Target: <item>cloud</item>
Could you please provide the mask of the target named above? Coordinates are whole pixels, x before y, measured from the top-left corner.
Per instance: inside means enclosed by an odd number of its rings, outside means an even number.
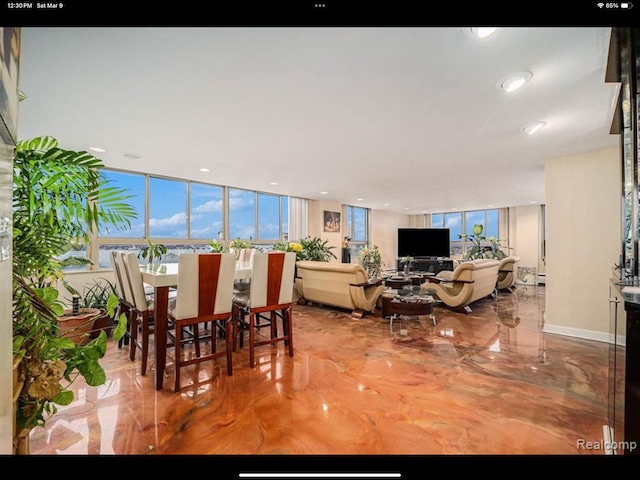
[[[149,227],[165,228],[186,225],[186,217],[187,217],[185,212],[180,212],[166,218],[158,219],[153,218],[149,219]]]

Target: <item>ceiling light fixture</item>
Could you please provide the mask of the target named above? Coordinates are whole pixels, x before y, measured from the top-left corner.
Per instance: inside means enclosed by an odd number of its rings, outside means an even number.
[[[210,172],[210,169],[203,167],[204,168],[200,168],[199,171],[202,172]]]
[[[130,159],[137,159],[141,158],[141,155],[135,153],[129,152],[125,153],[123,153],[123,156]]]
[[[102,148],[98,147],[90,147],[89,150],[100,153],[102,153],[106,152],[106,150]]]
[[[473,38],[479,39],[483,39],[487,38],[497,31],[498,27],[465,27],[465,34]]]
[[[541,129],[546,126],[546,122],[542,121],[537,121],[539,122],[533,122],[525,125],[522,129],[523,132],[528,135],[532,135],[539,131]]]
[[[278,185],[278,182],[269,182],[270,185]]]
[[[504,77],[497,82],[495,86],[498,90],[502,90],[506,92],[512,92],[520,88],[532,78],[532,73],[527,71],[525,72],[519,72],[508,75]]]
[[[322,195],[326,195],[329,193],[327,191],[323,191],[319,193]]]

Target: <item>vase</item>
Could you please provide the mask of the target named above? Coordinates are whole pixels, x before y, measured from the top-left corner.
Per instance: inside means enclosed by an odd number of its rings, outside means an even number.
[[[410,273],[410,268],[408,263],[404,265],[404,275],[409,275]]]

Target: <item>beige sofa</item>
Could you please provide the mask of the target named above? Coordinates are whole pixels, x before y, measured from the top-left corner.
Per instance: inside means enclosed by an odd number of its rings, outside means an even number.
[[[298,303],[314,302],[323,305],[327,305],[352,310],[351,315],[359,318],[374,310],[378,299],[384,290],[381,279],[369,279],[367,274],[363,267],[357,264],[337,263],[302,260],[296,262],[297,274],[295,282],[297,290],[300,296]]]
[[[500,261],[498,279],[496,287],[499,290],[507,290],[513,292],[513,288],[516,282],[517,268],[520,257],[516,256],[508,256]]]
[[[421,291],[433,295],[447,306],[463,312],[470,313],[472,309],[468,306],[476,301],[488,296],[494,294],[498,279],[498,269],[500,264],[499,260],[485,259],[479,259],[458,264],[452,272],[441,272],[434,278],[429,279],[429,283],[423,284]]]

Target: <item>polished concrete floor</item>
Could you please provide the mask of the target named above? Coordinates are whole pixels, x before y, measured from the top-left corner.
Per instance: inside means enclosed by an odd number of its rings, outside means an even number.
[[[80,380],[73,385],[77,400],[54,415],[44,427],[31,431],[30,454],[130,454],[309,455],[481,455],[604,455],[602,430],[606,423],[608,376],[608,344],[544,333],[544,286],[518,286],[514,293],[500,293],[497,300],[488,298],[475,303],[471,314],[456,313],[441,307],[434,308],[437,323],[434,327],[429,317],[400,317],[390,326],[389,320],[372,313],[359,320],[350,317],[349,313],[321,306],[294,306],[294,357],[287,356],[283,345],[259,347],[256,368],[249,369],[247,347],[233,353],[234,376],[227,376],[224,361],[182,369],[182,391],[174,394],[170,349],[164,389],[155,391],[152,357],[146,376],[140,376],[139,359],[131,363],[125,350],[110,342],[103,364],[109,378],[104,386],[87,388]]]

